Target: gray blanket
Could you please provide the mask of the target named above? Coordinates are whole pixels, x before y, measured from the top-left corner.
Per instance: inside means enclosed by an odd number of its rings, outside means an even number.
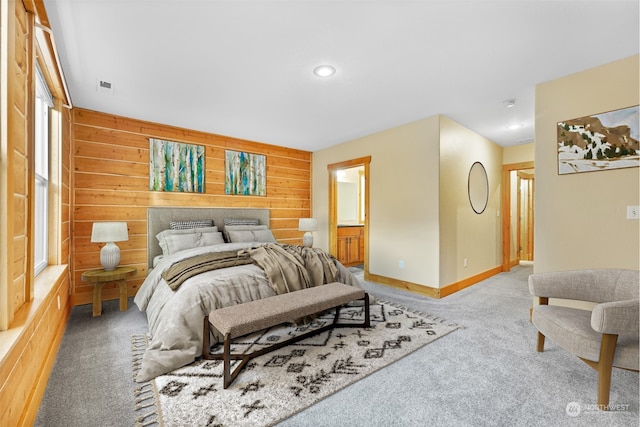
[[[217,269],[249,264],[253,262],[248,253],[235,251],[227,251],[225,252],[216,252],[199,255],[176,262],[162,272],[162,277],[167,283],[171,289],[175,291],[183,282],[189,278],[205,272]]]
[[[335,282],[338,276],[334,262],[330,256],[321,250],[300,246],[277,244],[268,244],[263,246],[243,251],[249,255],[254,261],[259,266],[264,270],[274,291],[279,294],[295,291],[328,283]]]
[[[335,282],[338,276],[338,272],[332,257],[322,250],[300,246],[277,244],[267,244],[259,247],[238,251],[210,252],[184,259],[176,262],[162,272],[162,277],[174,292],[187,279],[207,271],[254,263],[263,269],[272,287],[277,294],[285,293],[328,283]]]

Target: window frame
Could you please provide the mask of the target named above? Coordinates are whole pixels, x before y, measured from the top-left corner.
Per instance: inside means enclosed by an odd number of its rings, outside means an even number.
[[[34,186],[34,207],[33,211],[34,221],[33,251],[34,255],[33,260],[34,275],[41,273],[49,264],[49,241],[50,229],[48,220],[50,208],[50,163],[52,148],[51,112],[54,106],[53,98],[39,65],[36,62],[36,78],[34,104],[34,168],[33,172]],[[47,152],[45,158],[41,157],[43,151]]]

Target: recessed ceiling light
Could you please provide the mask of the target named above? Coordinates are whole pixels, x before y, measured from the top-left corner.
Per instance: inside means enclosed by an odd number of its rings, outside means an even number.
[[[524,126],[521,124],[514,124],[506,127],[508,128],[506,129],[511,130],[516,130]]]
[[[511,108],[515,106],[516,102],[516,100],[514,99],[508,99],[503,102],[503,105],[507,108]]]
[[[327,65],[321,65],[314,68],[313,72],[316,76],[321,77],[327,77],[331,76],[335,74],[336,70],[333,66]]]

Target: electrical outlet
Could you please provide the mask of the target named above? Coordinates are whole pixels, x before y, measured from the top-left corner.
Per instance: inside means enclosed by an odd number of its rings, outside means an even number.
[[[463,262],[463,266],[466,268],[468,264],[467,258],[464,258]]]
[[[627,206],[627,219],[631,219],[636,220],[640,219],[640,206]]]
[[[402,269],[404,268],[404,260],[400,259],[402,260],[399,260],[399,268]]]

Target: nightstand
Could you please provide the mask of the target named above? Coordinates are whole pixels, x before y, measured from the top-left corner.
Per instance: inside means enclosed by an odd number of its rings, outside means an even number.
[[[82,274],[81,279],[94,284],[93,299],[93,316],[100,316],[102,309],[101,292],[104,285],[108,283],[118,283],[120,292],[120,311],[126,311],[128,306],[128,301],[127,288],[125,279],[134,276],[138,269],[134,267],[119,267],[111,271],[106,271],[103,269],[89,270]]]

